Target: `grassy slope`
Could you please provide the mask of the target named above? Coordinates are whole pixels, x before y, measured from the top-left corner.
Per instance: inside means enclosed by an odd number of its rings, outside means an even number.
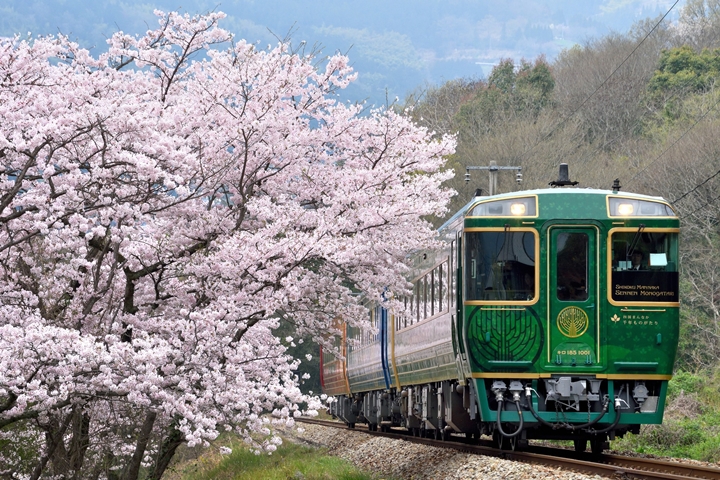
[[[296,444],[286,441],[271,455],[256,455],[244,448],[242,442],[236,439],[225,439],[215,444],[228,446],[233,450],[231,454],[225,455],[221,454],[218,446],[205,449],[195,458],[187,458],[195,455],[185,453],[184,458],[162,477],[169,480],[199,480],[204,479],[231,480],[284,480],[288,479],[307,480],[373,480],[374,476],[362,472],[344,460],[327,455],[324,450]]]
[[[612,448],[616,450],[627,451],[713,462],[720,462],[720,387],[720,371],[696,373],[678,372],[670,382],[669,399],[662,425],[651,425],[642,427],[640,435],[629,435],[612,443]]]

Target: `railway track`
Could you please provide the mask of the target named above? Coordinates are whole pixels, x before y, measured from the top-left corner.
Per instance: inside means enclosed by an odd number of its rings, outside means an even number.
[[[388,432],[370,431],[359,425],[354,431],[442,448],[450,448],[467,453],[497,457],[530,464],[543,465],[588,474],[595,474],[610,478],[645,479],[720,479],[720,469],[692,464],[680,463],[664,460],[606,454],[596,455],[558,448],[531,446],[522,451],[499,450],[493,447],[491,441],[481,441],[477,444],[466,443],[464,437],[452,437],[447,441],[411,436],[398,430],[392,430]],[[302,418],[297,421],[316,424],[332,428],[349,429],[344,423],[332,421]]]

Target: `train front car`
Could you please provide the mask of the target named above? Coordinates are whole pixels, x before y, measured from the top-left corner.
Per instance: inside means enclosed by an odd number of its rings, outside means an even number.
[[[515,446],[533,438],[574,440],[576,449],[584,451],[589,441],[594,453],[606,448],[606,441],[629,431],[637,433],[641,424],[661,424],[669,378],[672,374],[679,333],[678,264],[679,220],[667,203],[660,198],[605,190],[555,188],[479,198],[466,210],[463,227],[459,276],[463,302],[458,317],[457,355],[474,388],[478,406],[476,418],[483,434],[491,434],[504,446]]]

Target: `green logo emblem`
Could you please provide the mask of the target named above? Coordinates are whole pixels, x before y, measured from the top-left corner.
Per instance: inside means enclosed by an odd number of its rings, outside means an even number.
[[[557,326],[560,332],[565,336],[571,338],[576,338],[585,333],[589,325],[589,320],[587,314],[581,309],[573,305],[562,310],[557,317]]]

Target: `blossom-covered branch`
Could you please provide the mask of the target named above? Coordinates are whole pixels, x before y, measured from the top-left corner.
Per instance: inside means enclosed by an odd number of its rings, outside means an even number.
[[[299,361],[288,356],[283,341],[273,334],[281,316],[292,320],[299,332],[326,343],[339,316],[361,327],[366,315],[356,293],[379,299],[384,289],[406,290],[404,257],[410,252],[433,244],[435,234],[423,217],[442,214],[452,192],[442,188],[444,158],[455,148],[452,138],[436,139],[402,115],[386,110],[363,111],[362,106],[340,104],[333,93],[356,78],[344,55],[331,56],[319,70],[313,57],[295,55],[286,43],[263,51],[241,40],[223,44],[232,37],[217,26],[221,13],[193,17],[159,12],[159,27],[139,39],[120,33],[111,38],[108,52],[96,58],[65,38],[0,39],[0,245],[0,443],[20,431],[46,453],[31,469],[12,454],[0,454],[0,471],[18,474],[67,475],[136,478],[142,464],[154,479],[161,476],[179,443],[193,445],[213,439],[223,430],[236,430],[258,449],[275,450],[278,440],[272,433],[273,422],[290,424],[308,399],[300,393],[295,370]]]

